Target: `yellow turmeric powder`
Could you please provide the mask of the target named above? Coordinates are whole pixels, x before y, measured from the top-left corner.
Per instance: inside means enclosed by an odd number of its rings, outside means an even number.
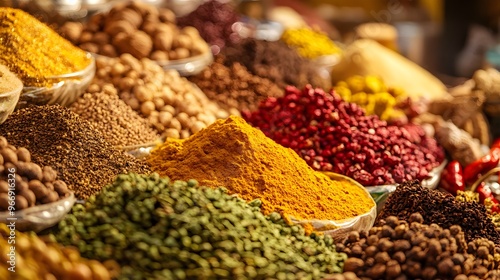
[[[205,129],[184,140],[170,139],[151,153],[148,160],[154,171],[175,180],[197,179],[201,185],[211,187],[225,186],[229,193],[236,194],[248,201],[259,198],[262,202],[262,209],[265,215],[275,211],[299,220],[339,220],[353,217],[368,212],[374,205],[374,201],[364,190],[349,182],[332,180],[325,175],[314,170],[291,149],[283,147],[264,135],[261,131],[251,126],[239,117],[232,116],[224,120],[219,120]]]

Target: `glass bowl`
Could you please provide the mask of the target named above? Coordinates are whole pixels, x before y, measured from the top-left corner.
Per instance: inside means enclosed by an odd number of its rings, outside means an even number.
[[[80,71],[48,78],[49,80],[53,80],[53,87],[24,87],[17,105],[17,109],[26,107],[30,105],[49,105],[58,104],[62,106],[69,106],[79,98],[86,90],[94,77],[96,69],[95,59],[90,53],[86,53],[91,62],[86,68]]]
[[[399,184],[389,184],[391,185],[371,186],[367,186],[365,187],[377,203],[377,209],[378,213],[381,210],[390,194],[394,192]],[[421,186],[431,189],[436,189],[440,181],[442,172],[446,166],[448,162],[446,159],[441,164],[429,172],[429,178],[421,181]]]
[[[373,206],[369,211],[358,216],[342,220],[298,220],[290,219],[297,224],[311,224],[316,232],[331,236],[336,242],[340,242],[344,240],[351,231],[357,231],[368,230],[373,226],[377,213],[377,206],[370,194],[363,186],[354,180],[346,176],[331,172],[321,172],[333,180],[338,181],[347,181],[357,187],[363,189],[368,197],[372,198]]]
[[[0,222],[6,224],[15,223],[16,230],[23,231],[32,231],[39,232],[53,226],[63,219],[66,214],[70,211],[76,200],[74,194],[71,192],[69,196],[67,197],[52,203],[40,205],[17,211],[15,211],[15,215],[11,216],[9,211],[0,212]]]
[[[0,124],[3,123],[14,110],[15,109],[19,99],[21,93],[23,89],[23,86],[21,82],[20,85],[16,88],[11,91],[2,93],[0,93]]]
[[[163,69],[168,70],[177,70],[181,76],[190,76],[198,74],[214,61],[214,57],[209,47],[205,53],[195,56],[183,59],[174,60],[168,61],[156,61]]]
[[[311,62],[315,65],[318,75],[326,81],[330,81],[331,84],[331,74],[330,74],[332,69],[340,60],[341,55],[339,54],[332,54],[330,55],[325,55],[317,57],[318,58],[311,59]]]
[[[187,15],[197,9],[204,1],[202,0],[164,0],[164,6],[169,9],[172,10],[177,17],[181,17]]]

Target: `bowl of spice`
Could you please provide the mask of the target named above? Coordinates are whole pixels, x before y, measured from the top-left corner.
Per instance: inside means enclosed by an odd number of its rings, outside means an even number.
[[[47,165],[43,167],[31,161],[31,153],[25,148],[12,146],[4,137],[0,137],[0,156],[2,159],[1,169],[3,170],[0,176],[0,222],[9,224],[11,221],[15,221],[17,229],[23,231],[33,230],[34,231],[39,231],[54,225],[62,219],[64,215],[68,212],[75,202],[74,194],[68,188],[65,182],[59,179],[56,171],[52,167]]]
[[[22,82],[18,79],[14,73],[10,72],[8,68],[4,65],[0,65],[0,123],[3,123],[7,118],[14,110],[19,99],[20,94],[23,88]]]
[[[207,48],[205,52],[199,55],[194,56],[182,59],[170,60],[158,60],[156,61],[160,66],[166,70],[177,70],[181,76],[188,76],[195,75],[199,73],[209,65],[213,62],[214,58],[212,53],[207,44]]]
[[[0,20],[2,24],[0,28],[0,63],[8,67],[22,82],[24,86],[17,107],[24,107],[30,104],[42,105],[47,104],[54,104],[67,105],[75,100],[92,79],[95,68],[94,61],[90,54],[74,46],[48,26],[29,14],[21,10],[2,7],[0,11]]]

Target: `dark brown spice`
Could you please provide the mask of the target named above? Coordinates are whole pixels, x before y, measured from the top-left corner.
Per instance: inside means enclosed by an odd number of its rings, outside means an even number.
[[[228,47],[223,52],[227,59],[225,64],[230,67],[234,62],[238,62],[247,67],[249,71],[255,75],[269,79],[274,82],[280,87],[284,87],[288,85],[293,85],[299,87],[303,87],[308,84],[310,84],[315,87],[320,87],[326,90],[330,89],[330,81],[324,79],[320,77],[312,62],[300,57],[296,51],[287,46],[284,42],[278,41],[263,41],[252,39],[246,39],[239,44]]]
[[[228,67],[223,64],[224,58],[219,56],[214,63],[205,69],[199,74],[188,79],[196,84],[209,98],[215,101],[222,107],[227,110],[236,109],[239,111],[250,110],[257,110],[259,102],[267,97],[280,97],[284,95],[284,90],[280,89],[278,86],[268,79],[251,74],[246,67],[237,62]]]
[[[61,179],[67,183],[69,188],[74,191],[77,198],[84,199],[100,191],[102,187],[111,182],[118,174],[131,172],[144,173],[149,173],[149,169],[146,164],[116,149],[104,139],[103,135],[88,122],[69,110],[58,105],[48,106],[30,107],[14,112],[0,128],[0,135],[4,136],[12,145],[26,147],[31,153],[32,161],[42,166],[52,166],[57,172]]]
[[[379,224],[381,219],[384,219],[390,216],[394,216],[404,220],[408,220],[413,212],[419,212],[427,224],[434,223],[444,228],[450,228],[455,225],[459,225],[464,232],[468,242],[483,237],[493,241],[495,244],[500,245],[500,233],[496,230],[494,225],[488,215],[485,206],[474,202],[465,202],[457,201],[452,195],[435,190],[423,188],[417,179],[400,184],[394,193],[388,199],[377,219]]]

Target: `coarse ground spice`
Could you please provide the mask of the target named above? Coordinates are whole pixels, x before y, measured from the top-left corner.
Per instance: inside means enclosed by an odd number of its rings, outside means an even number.
[[[228,67],[223,64],[223,57],[218,57],[215,62],[205,69],[199,74],[195,76],[189,77],[189,80],[196,84],[209,98],[216,101],[220,106],[229,111],[236,108],[238,111],[253,110],[257,109],[259,102],[267,97],[281,97],[284,93],[280,88],[270,80],[251,74],[246,67],[237,62]]]
[[[248,124],[240,117],[232,116],[225,120],[219,120],[210,126],[185,140],[167,140],[163,145],[152,151],[148,161],[154,171],[176,180],[196,179],[203,185],[211,187],[225,186],[231,194],[237,194],[245,200],[261,199],[264,215],[275,211],[300,220],[339,220],[354,217],[367,212],[374,206],[374,202],[363,189],[349,182],[331,180],[325,175],[313,170],[292,150],[282,147]]]
[[[199,32],[201,37],[210,44],[214,54],[218,54],[225,46],[233,43],[237,43],[241,38],[237,33],[233,31],[233,24],[239,20],[239,16],[236,12],[234,7],[229,3],[222,3],[216,0],[208,0],[191,13],[177,19],[177,24],[182,27],[191,26],[195,27]]]
[[[250,113],[243,111],[243,117],[252,125],[259,128],[269,137],[278,143],[295,151],[314,169],[324,171],[331,171],[345,175],[355,180],[365,186],[377,186],[398,183],[414,179],[427,179],[431,170],[441,164],[444,159],[444,151],[433,138],[427,137],[422,127],[416,125],[408,126],[403,128],[395,125],[388,125],[386,121],[382,121],[376,115],[366,116],[364,111],[357,104],[344,102],[334,91],[326,92],[321,89],[307,86],[301,90],[290,86],[285,89],[285,96],[278,98],[269,98],[261,102],[258,110]]]
[[[328,36],[327,34],[315,29],[309,28],[303,27],[305,28],[289,29],[285,30],[282,35],[281,40],[291,47],[296,48],[299,54],[303,57],[307,58],[312,59],[316,58],[320,56],[327,55],[339,54],[341,50]]]
[[[70,189],[74,191],[77,198],[85,199],[101,190],[103,186],[111,182],[117,174],[129,172],[148,173],[149,169],[146,164],[141,162],[119,150],[115,149],[109,142],[105,141],[101,131],[96,130],[91,124],[69,110],[58,105],[50,106],[46,105],[29,107],[15,112],[0,127],[0,135],[4,136],[12,145],[27,148],[31,153],[32,161],[42,166],[52,166],[58,173],[61,180],[65,181]]]
[[[490,218],[484,205],[473,202],[467,202],[457,201],[453,195],[436,190],[432,190],[424,187],[416,180],[403,183],[399,185],[394,193],[390,195],[377,218],[377,222],[390,216],[395,216],[403,220],[409,220],[411,214],[417,212],[421,214],[426,224],[430,224],[435,223],[442,227],[447,229],[454,225],[460,226],[465,233],[465,237],[468,242],[480,238],[486,238],[498,245],[500,244],[500,233],[496,229]]]
[[[56,80],[47,80],[47,78],[80,71],[86,68],[90,63],[90,59],[84,51],[74,46],[68,41],[60,36],[52,29],[29,14],[21,10],[3,7],[0,7],[0,54],[0,62],[5,65],[21,79],[25,86],[51,86]]]
[[[249,38],[239,43],[226,48],[223,53],[227,58],[225,62],[226,66],[231,66],[234,62],[238,62],[245,66],[249,71],[255,75],[269,79],[282,88],[288,85],[292,85],[302,87],[308,84],[325,89],[329,89],[331,81],[321,78],[314,64],[310,61],[304,58],[300,57],[298,53],[281,41],[263,41]]]
[[[0,94],[11,92],[16,89],[21,88],[23,85],[21,80],[4,65],[0,65]]]
[[[115,146],[127,146],[143,144],[155,141],[160,137],[150,126],[149,122],[143,118],[122,100],[118,96],[115,92],[103,92],[94,93],[87,93],[71,105],[70,109],[82,118],[90,122],[98,130],[102,131],[105,139],[111,144]]]

